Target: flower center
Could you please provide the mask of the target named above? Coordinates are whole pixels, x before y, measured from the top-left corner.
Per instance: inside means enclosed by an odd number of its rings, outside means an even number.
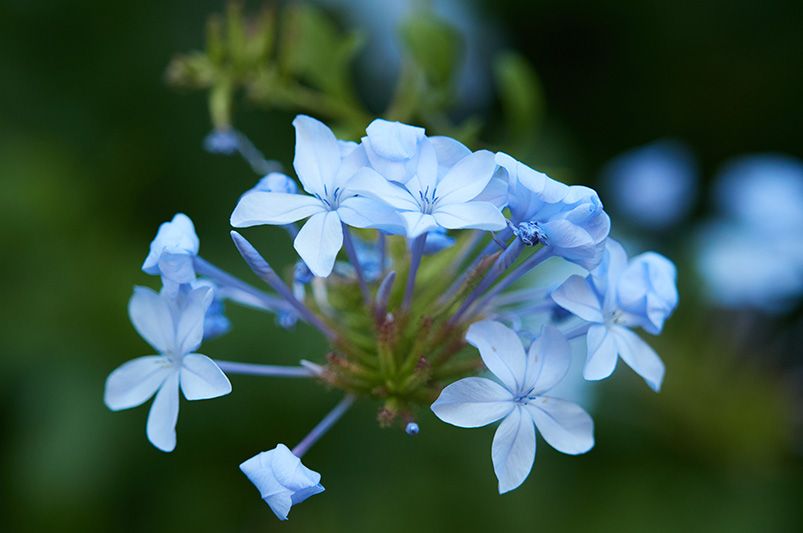
[[[339,208],[339,202],[341,198],[342,193],[342,189],[339,187],[333,188],[335,189],[330,192],[325,184],[324,187],[324,195],[322,196],[316,194],[315,197],[325,204],[328,209],[333,211]]]
[[[436,195],[436,189],[433,187],[431,191],[428,185],[424,191],[419,191],[419,204],[422,212],[426,214],[430,214],[434,211],[435,204],[438,200],[438,197]]]
[[[540,243],[548,244],[545,234],[536,221],[526,221],[511,227],[513,234],[517,237],[527,246],[534,246]]]

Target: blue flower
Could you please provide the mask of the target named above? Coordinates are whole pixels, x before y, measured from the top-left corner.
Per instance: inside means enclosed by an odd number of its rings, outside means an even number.
[[[594,444],[592,419],[581,407],[573,403],[545,395],[563,379],[570,367],[570,351],[568,342],[557,329],[547,326],[526,352],[514,331],[497,322],[484,321],[472,324],[465,339],[478,349],[484,363],[499,381],[478,377],[465,378],[447,386],[431,407],[436,416],[445,422],[461,427],[480,427],[502,419],[494,437],[492,448],[493,466],[499,482],[499,492],[504,493],[517,488],[529,475],[535,458],[536,444],[536,427],[546,442],[558,451],[569,454],[581,454],[591,449]]]
[[[280,520],[287,520],[292,506],[302,502],[308,498],[326,490],[320,483],[321,476],[303,465],[300,459],[293,454],[284,444],[278,444],[274,449],[260,453],[242,463],[240,469],[256,487],[259,491],[262,498]]]
[[[195,289],[180,301],[175,301],[164,291],[160,294],[143,287],[136,287],[129,304],[129,316],[139,334],[161,354],[140,357],[127,362],[112,372],[106,380],[104,399],[107,406],[114,411],[131,408],[142,404],[155,394],[148,418],[146,432],[151,443],[162,451],[172,451],[176,444],[175,426],[177,421],[179,405],[179,387],[187,400],[209,399],[227,394],[231,391],[231,383],[213,360],[195,352],[202,342],[205,316],[212,299],[212,291],[206,287]]]
[[[572,276],[552,293],[553,300],[562,307],[591,324],[587,333],[587,358],[583,376],[589,380],[604,379],[613,373],[619,356],[657,392],[660,388],[665,371],[664,364],[656,353],[629,328],[641,327],[651,334],[658,334],[662,330],[664,322],[677,306],[676,271],[671,261],[658,254],[650,252],[628,260],[626,253],[618,242],[609,239],[603,263],[587,277]]]
[[[437,253],[454,245],[455,239],[449,236],[446,230],[442,228],[437,228],[427,233],[428,234],[423,253],[426,255],[432,255]]]
[[[425,132],[423,128],[376,118],[366,129],[366,135],[362,140],[366,155],[371,166],[381,175],[392,181],[405,182],[415,174],[418,162],[420,144],[425,138]]]
[[[322,123],[308,116],[300,115],[293,122],[296,132],[296,148],[294,167],[303,187],[311,196],[281,192],[252,191],[243,195],[231,216],[231,224],[237,228],[264,224],[285,225],[302,219],[309,218],[294,240],[294,248],[316,276],[328,276],[332,271],[336,257],[343,244],[343,223],[356,227],[398,228],[399,222],[395,214],[380,203],[365,197],[358,197],[349,184],[356,172],[367,165],[364,149],[353,143],[338,142],[331,130]]]
[[[636,224],[652,230],[664,229],[678,222],[689,213],[694,204],[697,181],[697,174],[693,155],[685,145],[677,141],[662,140],[629,151],[611,160],[603,171],[603,176],[615,210],[623,216]]]
[[[568,186],[550,178],[545,174],[534,170],[503,153],[497,153],[496,163],[507,170],[509,183],[508,204],[514,233],[528,246],[540,242],[552,249],[554,254],[588,269],[596,267],[601,260],[610,228],[610,221],[597,194],[592,189],[581,186]]]
[[[414,238],[437,228],[452,229],[477,229],[495,231],[505,228],[505,221],[499,208],[491,202],[475,199],[483,192],[493,176],[495,168],[493,153],[483,150],[468,154],[447,169],[439,165],[438,155],[432,142],[425,139],[420,148],[415,175],[404,184],[386,180],[372,169],[365,169],[356,175],[350,184],[352,190],[366,197],[379,200],[396,210],[402,218],[408,238]]]
[[[238,133],[234,130],[230,129],[216,129],[207,135],[203,143],[204,149],[213,154],[231,155],[238,151],[240,145]]]
[[[195,280],[195,273],[193,265],[193,259],[199,252],[199,241],[192,222],[184,213],[177,213],[171,221],[161,224],[156,236],[151,243],[149,253],[141,267],[144,272],[154,275],[161,275],[167,285],[189,283]]]

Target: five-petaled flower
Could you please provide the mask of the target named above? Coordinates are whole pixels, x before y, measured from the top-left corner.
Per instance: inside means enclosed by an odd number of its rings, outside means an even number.
[[[152,444],[163,451],[172,451],[176,444],[175,426],[177,421],[179,405],[179,387],[187,400],[209,399],[228,394],[231,390],[231,383],[214,361],[206,356],[193,352],[200,346],[203,336],[204,318],[213,298],[212,290],[207,287],[195,288],[184,297],[178,298],[137,286],[129,303],[129,315],[134,326],[140,335],[161,354],[132,359],[119,367],[107,377],[104,398],[106,405],[114,411],[139,406],[155,394],[147,422],[147,435]]]
[[[302,464],[300,458],[284,445],[280,443],[274,449],[260,453],[242,463],[240,469],[258,489],[261,496],[278,518],[286,521],[291,507],[325,490],[320,481],[322,475],[311,470]]]
[[[307,195],[253,190],[243,195],[231,216],[231,224],[235,227],[246,227],[263,224],[284,225],[308,218],[294,240],[294,248],[316,276],[328,276],[332,271],[336,257],[343,244],[343,224],[361,228],[395,229],[400,225],[396,215],[379,202],[356,195],[349,185],[356,172],[368,164],[363,147],[354,143],[338,141],[330,129],[320,121],[300,114],[293,122],[296,132],[296,151],[293,165]]]
[[[353,191],[367,197],[381,201],[397,212],[403,221],[408,238],[414,238],[438,228],[451,229],[475,229],[495,231],[505,228],[505,220],[498,206],[481,197],[493,177],[496,166],[493,154],[485,150],[469,153],[450,166],[441,164],[434,143],[425,138],[420,144],[415,175],[404,183],[386,180],[373,169],[365,168],[356,174],[350,185]]]
[[[586,278],[574,274],[552,293],[553,300],[562,307],[591,324],[587,334],[587,359],[584,370],[584,377],[589,380],[604,379],[613,373],[619,356],[657,392],[660,388],[665,370],[663,362],[650,346],[628,328],[639,326],[651,334],[659,334],[664,322],[673,311],[679,301],[675,283],[676,271],[672,262],[660,255],[652,252],[639,255],[629,261],[621,244],[609,238],[603,263]]]
[[[581,407],[573,403],[544,395],[565,377],[570,365],[569,343],[557,329],[547,325],[526,353],[520,339],[515,332],[498,322],[484,321],[472,324],[465,339],[478,349],[484,363],[501,383],[482,377],[469,377],[448,385],[431,407],[436,416],[445,422],[461,427],[481,427],[503,418],[495,434],[492,447],[493,466],[499,482],[499,492],[504,493],[517,488],[527,477],[535,460],[536,442],[536,427],[548,444],[560,452],[571,454],[585,453],[593,447],[593,420]]]

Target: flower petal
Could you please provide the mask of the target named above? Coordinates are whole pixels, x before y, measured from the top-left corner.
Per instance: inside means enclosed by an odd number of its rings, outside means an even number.
[[[552,299],[561,307],[586,321],[595,322],[603,322],[603,318],[600,300],[596,293],[587,279],[578,275],[572,275],[559,287],[551,294]]]
[[[434,136],[428,138],[436,152],[439,168],[438,175],[444,176],[455,164],[472,153],[465,145],[450,137],[444,136]]]
[[[145,356],[128,361],[110,373],[106,381],[104,395],[104,401],[108,408],[115,411],[141,405],[155,393],[172,369],[170,362],[164,356]]]
[[[499,208],[490,202],[478,201],[450,204],[443,204],[439,200],[433,213],[435,219],[440,226],[449,229],[477,229],[491,231],[498,231],[505,228],[506,224],[505,219]]]
[[[652,389],[657,392],[660,390],[665,371],[665,367],[662,361],[655,351],[635,333],[624,327],[616,327],[612,331],[620,357],[627,364],[639,375],[643,378]]]
[[[477,377],[468,377],[446,386],[431,407],[433,413],[444,422],[460,427],[480,427],[493,422],[507,415],[514,408],[513,397],[511,393],[499,384],[489,379]]]
[[[608,328],[602,325],[594,325],[589,328],[587,335],[587,358],[584,369],[583,376],[585,380],[600,380],[606,378],[612,374],[616,366],[618,357],[617,356],[618,352],[614,336],[610,334]]]
[[[175,342],[171,349],[177,355],[183,355],[193,351],[199,347],[203,339],[204,325],[206,314],[213,300],[214,292],[209,286],[200,286],[187,294],[178,312],[175,334]]]
[[[496,165],[494,158],[494,154],[486,150],[479,150],[462,159],[450,169],[438,184],[437,194],[443,204],[463,203],[472,200],[484,190],[493,176]]]
[[[417,211],[419,208],[418,204],[405,187],[389,181],[372,169],[368,168],[363,168],[354,175],[347,183],[347,190],[352,193],[357,194],[382,201],[394,208],[405,210],[413,210]]]
[[[231,226],[240,228],[263,224],[278,225],[288,224],[308,217],[325,210],[323,203],[316,198],[300,194],[292,194],[273,192],[254,191],[243,194],[230,218]]]
[[[511,329],[498,322],[490,321],[483,321],[472,324],[469,328],[466,335],[466,341],[478,349],[484,363],[489,370],[500,379],[505,386],[514,394],[521,391],[526,369],[526,356],[521,342],[517,334]]]
[[[337,212],[342,222],[350,226],[360,228],[373,228],[396,234],[402,233],[406,231],[402,220],[394,209],[379,200],[372,198],[355,196],[341,201]]]
[[[342,246],[343,238],[341,222],[336,212],[330,211],[312,216],[300,230],[294,242],[294,247],[309,268],[316,276],[325,277],[331,273],[338,253]]]
[[[186,400],[197,400],[214,398],[228,394],[232,389],[231,384],[226,376],[214,361],[205,355],[192,353],[185,356],[182,360],[180,375],[180,385]]]
[[[313,195],[326,196],[326,189],[333,184],[341,163],[341,150],[336,138],[330,129],[323,123],[311,117],[304,115],[298,115],[293,122],[296,136],[295,155],[293,164],[300,181],[307,192]]]
[[[140,336],[160,352],[164,353],[174,346],[174,340],[173,320],[167,302],[157,293],[150,288],[142,287],[135,287],[134,292],[129,302],[128,310],[130,319]]]
[[[573,455],[585,453],[594,446],[593,421],[589,414],[581,407],[574,403],[555,398],[541,396],[530,402],[526,407],[537,428],[547,443],[560,452]]]
[[[492,446],[492,459],[495,473],[498,479],[498,489],[500,494],[506,493],[520,486],[530,473],[534,462],[536,449],[534,424],[531,417],[524,413],[522,407],[518,406],[505,418],[496,431]]]
[[[556,386],[567,374],[571,361],[571,353],[569,343],[563,334],[553,326],[545,326],[540,336],[532,343],[528,352],[526,375],[524,383],[524,390],[531,389],[530,394],[540,394]]]
[[[437,228],[438,225],[435,219],[432,215],[422,213],[419,211],[407,211],[399,213],[405,225],[408,238],[412,239]]]
[[[387,159],[400,161],[414,157],[418,148],[418,143],[424,136],[425,132],[424,128],[412,126],[398,122],[393,122],[381,119],[375,119],[366,129],[366,133],[370,142],[371,148],[380,156]]]
[[[176,440],[175,428],[177,420],[179,407],[179,373],[174,371],[166,379],[159,390],[151,406],[147,422],[146,431],[148,438],[153,445],[162,451],[169,452],[175,450]]]

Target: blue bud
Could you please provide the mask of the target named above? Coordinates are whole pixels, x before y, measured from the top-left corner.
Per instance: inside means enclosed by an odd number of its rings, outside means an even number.
[[[416,435],[418,434],[420,429],[419,428],[418,424],[414,422],[410,422],[406,425],[405,430],[405,432],[409,435]]]
[[[206,136],[203,143],[204,149],[209,152],[214,154],[231,155],[237,152],[239,148],[239,139],[237,133],[233,130],[215,130]]]

